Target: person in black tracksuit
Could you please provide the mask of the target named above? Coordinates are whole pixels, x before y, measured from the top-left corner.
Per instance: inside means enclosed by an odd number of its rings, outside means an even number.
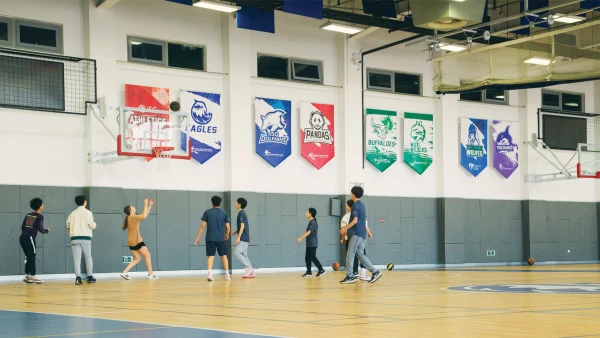
[[[19,239],[23,251],[27,258],[25,266],[25,277],[23,281],[27,283],[34,283],[38,284],[43,283],[43,280],[36,278],[36,242],[35,240],[38,232],[45,234],[49,233],[50,229],[49,228],[45,229],[43,226],[44,219],[41,213],[44,208],[43,201],[39,198],[33,198],[30,202],[30,206],[34,211],[26,215],[21,226],[22,233]]]
[[[306,237],[306,250],[305,259],[307,270],[305,274],[301,277],[312,277],[311,266],[313,262],[318,269],[317,278],[325,274],[325,270],[323,268],[316,255],[318,244],[318,224],[316,218],[315,219],[317,213],[316,209],[311,207],[308,210],[305,215],[309,220],[309,223],[306,230],[305,234],[296,240],[297,243],[300,243]]]

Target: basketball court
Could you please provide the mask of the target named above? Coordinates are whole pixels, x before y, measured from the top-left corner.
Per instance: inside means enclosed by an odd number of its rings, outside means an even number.
[[[0,144],[5,144],[0,179],[0,337],[428,337],[541,337],[569,338],[600,337],[600,15],[600,0],[60,0],[4,0],[0,10]],[[346,276],[346,242],[366,247],[366,254],[383,276],[377,280],[377,271]],[[74,260],[75,251],[85,249],[84,258],[93,257],[94,270]],[[353,225],[357,234],[341,237]],[[72,210],[79,210],[80,217],[71,221]]]
[[[207,284],[204,277],[164,277],[157,281],[138,278],[128,282],[118,279],[104,279],[96,284],[75,288],[70,281],[46,281],[45,285],[0,284],[0,294],[3,300],[0,309],[1,336],[6,337],[61,337],[80,336],[103,337],[264,337],[273,336],[318,337],[344,336],[355,337],[449,337],[600,337],[600,325],[596,322],[600,305],[600,265],[584,265],[492,267],[409,270],[385,272],[380,282],[370,285],[364,282],[353,285],[339,285],[344,273],[330,271],[321,278],[303,279],[296,273],[264,274],[253,280],[242,280],[239,276],[226,283],[221,276],[216,276],[215,282]]]

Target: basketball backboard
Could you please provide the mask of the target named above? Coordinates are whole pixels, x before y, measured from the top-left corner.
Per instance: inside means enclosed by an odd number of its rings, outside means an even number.
[[[156,157],[156,148],[173,148],[167,153],[171,159],[182,159],[187,160],[191,159],[191,143],[188,134],[184,132],[187,124],[187,113],[156,110],[126,107],[119,107],[119,134],[117,138],[117,152],[119,156],[142,157],[149,159]]]
[[[577,150],[578,154],[577,175],[580,178],[600,178],[600,144],[579,144]]]

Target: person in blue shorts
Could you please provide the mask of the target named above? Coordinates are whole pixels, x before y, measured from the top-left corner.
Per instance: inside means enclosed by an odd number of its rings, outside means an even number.
[[[200,242],[201,235],[205,228],[207,229],[206,236],[206,249],[208,274],[207,281],[214,281],[212,270],[215,253],[218,253],[222,260],[224,270],[226,275],[225,278],[228,282],[230,279],[227,252],[227,240],[229,239],[230,227],[230,219],[226,212],[219,208],[220,207],[222,200],[220,196],[214,196],[211,198],[212,208],[205,211],[202,217],[202,223],[196,238],[195,245],[198,246]]]

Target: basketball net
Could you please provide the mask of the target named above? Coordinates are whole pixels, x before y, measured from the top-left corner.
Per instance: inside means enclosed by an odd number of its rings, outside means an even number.
[[[172,156],[170,152],[175,148],[171,147],[154,147],[153,149],[153,153],[158,163],[158,170],[161,171],[170,171],[170,161]]]

